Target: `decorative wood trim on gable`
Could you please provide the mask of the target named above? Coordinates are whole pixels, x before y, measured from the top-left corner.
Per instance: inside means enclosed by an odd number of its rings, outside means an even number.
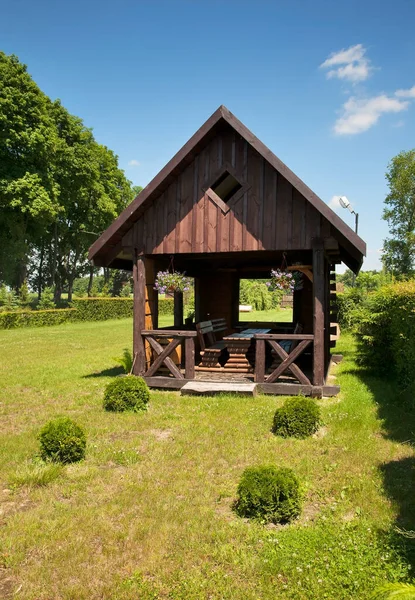
[[[251,187],[251,185],[245,181],[241,181],[241,178],[234,167],[230,163],[226,161],[209,179],[205,179],[201,189],[221,210],[225,215],[232,209],[232,205],[236,203]],[[229,173],[237,181],[241,187],[232,195],[228,202],[226,202],[210,187],[222,177],[225,173]]]
[[[227,214],[231,209],[231,207],[227,204],[210,188],[204,191],[206,195],[221,209],[224,214]]]

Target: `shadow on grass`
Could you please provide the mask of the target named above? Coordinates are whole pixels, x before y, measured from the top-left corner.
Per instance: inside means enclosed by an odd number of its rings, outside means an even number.
[[[377,405],[378,416],[382,421],[383,435],[390,440],[415,447],[415,404],[411,395],[403,391],[398,381],[391,378],[386,379],[364,368],[351,368],[342,372],[356,375],[367,387],[371,392]],[[384,492],[396,508],[396,527],[400,530],[415,532],[415,456],[410,456],[384,463],[379,467],[383,480]],[[403,534],[392,535],[399,550],[415,570],[415,539],[407,537]],[[385,364],[385,372],[387,372],[387,364]]]
[[[372,393],[378,409],[378,416],[382,421],[385,438],[402,443],[409,443],[415,446],[415,404],[410,394],[401,389],[398,381],[391,378],[386,379],[378,376],[372,371],[361,368],[350,368],[343,371],[344,374],[351,374],[358,377]]]
[[[397,512],[396,524],[401,529],[415,531],[415,457],[407,457],[399,460],[389,462],[381,465],[380,470],[383,476],[385,490],[388,496],[396,506]]]
[[[91,373],[87,375],[84,375],[83,378],[87,378],[108,377],[114,377],[124,373],[124,369],[122,367],[118,366],[119,367],[114,367],[102,370],[102,371]]]

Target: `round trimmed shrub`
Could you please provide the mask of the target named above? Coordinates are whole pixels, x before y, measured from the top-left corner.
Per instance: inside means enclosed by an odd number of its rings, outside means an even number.
[[[311,435],[317,431],[321,420],[320,409],[316,402],[309,398],[301,397],[296,398],[291,398],[286,401],[283,406],[277,409],[274,416],[272,431],[276,434],[285,437],[293,437],[304,438]]]
[[[150,397],[149,389],[143,378],[130,375],[125,377],[119,377],[110,382],[105,389],[103,405],[106,410],[119,412],[129,410],[136,412],[141,410],[145,410]]]
[[[48,422],[42,429],[39,434],[40,448],[41,457],[45,460],[52,460],[53,462],[68,463],[76,462],[81,460],[85,457],[86,443],[86,436],[84,430],[77,423],[66,417],[62,417]]]
[[[281,523],[287,523],[299,515],[301,510],[301,496],[299,480],[290,468],[278,468],[274,466],[248,467],[243,473],[237,490],[238,496],[236,503],[236,513],[243,517],[258,519],[264,522]]]

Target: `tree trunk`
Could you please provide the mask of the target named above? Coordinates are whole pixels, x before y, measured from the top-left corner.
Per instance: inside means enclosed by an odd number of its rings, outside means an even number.
[[[16,292],[19,293],[20,288],[26,279],[27,277],[27,265],[26,260],[27,262],[26,256],[20,263],[18,273],[16,285]]]
[[[73,291],[73,287],[74,279],[73,275],[72,275],[68,277],[68,303],[72,302]]]
[[[44,252],[44,241],[42,238],[42,241],[40,253],[40,258],[38,270],[38,292],[37,297],[38,295],[38,301],[40,301],[42,293],[43,283],[43,274]]]
[[[94,273],[94,269],[93,265],[90,265],[89,268],[89,278],[87,292],[87,296],[90,297],[92,296],[92,289]]]
[[[51,276],[54,287],[55,287],[54,292],[54,299],[55,303],[60,301],[62,290],[60,289],[61,287],[59,280],[60,278],[58,274],[57,266],[58,248],[58,240],[57,223],[54,224],[53,245],[52,257],[51,272]]]
[[[54,299],[55,304],[59,304],[61,300],[62,290],[61,280],[55,282]]]

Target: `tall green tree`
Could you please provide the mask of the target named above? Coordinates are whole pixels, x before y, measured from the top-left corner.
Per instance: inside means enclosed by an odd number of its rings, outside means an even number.
[[[390,235],[384,242],[383,262],[387,270],[397,275],[413,275],[415,270],[415,150],[410,150],[399,154],[392,159],[386,174],[389,186],[389,193],[386,198],[383,218],[388,222]]]
[[[81,119],[70,114],[59,101],[52,102],[39,88],[16,57],[0,53],[0,280],[18,290],[28,275],[29,283],[37,289],[39,298],[45,286],[54,286],[55,300],[59,300],[63,289],[68,290],[68,300],[72,295],[73,280],[88,271],[93,272],[87,262],[87,250],[95,239],[132,200],[139,190],[133,188],[118,165],[118,158],[113,152],[95,140],[91,130],[84,125]]]
[[[50,241],[52,249],[50,254],[51,276],[55,286],[55,296],[58,301],[62,289],[66,287],[68,291],[68,300],[71,300],[74,279],[85,273],[87,266],[87,252],[92,241],[91,232],[101,233],[128,204],[132,197],[131,185],[119,168],[117,158],[112,151],[96,142],[90,130],[85,127],[80,119],[71,115],[58,101],[53,106],[53,113],[58,132],[59,141],[55,161],[55,179],[59,187],[59,198],[62,209],[59,213],[50,231]]]
[[[133,195],[133,199],[138,195],[140,194],[143,189],[143,187],[138,185],[133,185],[132,188]]]
[[[28,74],[25,66],[21,64],[15,56],[8,56],[0,51],[0,260],[0,278],[18,289],[26,277],[27,259],[32,241],[41,239],[46,227],[57,217],[59,209],[57,198],[58,190],[51,167],[57,139],[56,130],[50,110],[51,103]]]

